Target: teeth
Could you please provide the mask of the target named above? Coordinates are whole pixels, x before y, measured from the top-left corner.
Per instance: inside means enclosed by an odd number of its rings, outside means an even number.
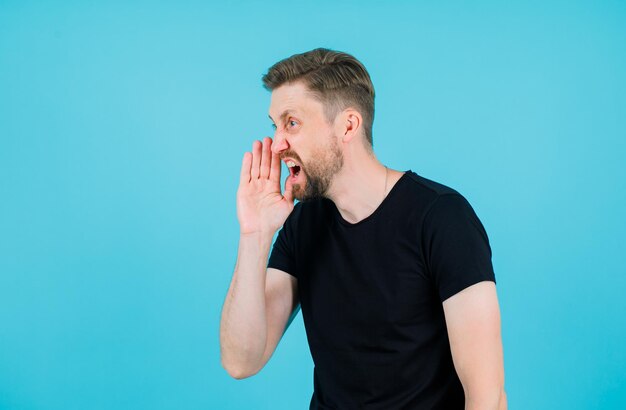
[[[289,161],[285,164],[289,167],[290,167],[290,168],[295,166],[296,165],[294,161]]]

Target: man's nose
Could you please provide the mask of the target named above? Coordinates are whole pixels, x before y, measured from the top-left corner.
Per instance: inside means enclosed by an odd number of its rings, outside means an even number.
[[[276,154],[280,154],[283,151],[288,148],[288,144],[286,138],[280,136],[278,132],[274,135],[274,140],[271,147],[272,152]]]

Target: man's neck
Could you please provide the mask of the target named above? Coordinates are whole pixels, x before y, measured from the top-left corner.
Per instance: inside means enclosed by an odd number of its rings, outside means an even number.
[[[370,215],[377,209],[403,173],[391,169],[387,170],[383,164],[373,157],[369,158],[358,163],[347,161],[341,171],[336,175],[328,192],[328,198],[334,202],[342,217],[349,223],[357,223]]]

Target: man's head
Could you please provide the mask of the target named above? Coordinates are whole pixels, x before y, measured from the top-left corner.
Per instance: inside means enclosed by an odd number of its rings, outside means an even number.
[[[360,143],[368,153],[373,153],[372,126],[374,114],[374,90],[369,75],[363,65],[350,54],[319,48],[308,52],[294,55],[273,65],[262,78],[264,87],[272,92],[270,116],[276,127],[273,151],[289,164],[289,159],[294,160],[300,173],[293,179],[294,198],[302,200],[325,196],[333,176],[343,167],[343,148],[338,141],[351,141]]]

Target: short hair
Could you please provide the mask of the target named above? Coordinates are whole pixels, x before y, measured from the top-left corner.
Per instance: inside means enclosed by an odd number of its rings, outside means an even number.
[[[375,92],[369,74],[363,64],[353,56],[347,53],[323,48],[317,48],[310,51],[293,55],[274,64],[262,78],[263,85],[266,90],[271,91],[286,83],[300,81],[304,83],[314,97],[324,105],[324,112],[328,123],[332,123],[339,112],[349,107],[357,109],[363,117],[363,126],[365,137],[369,145],[368,149],[373,150],[372,126],[374,118],[374,106]]]

